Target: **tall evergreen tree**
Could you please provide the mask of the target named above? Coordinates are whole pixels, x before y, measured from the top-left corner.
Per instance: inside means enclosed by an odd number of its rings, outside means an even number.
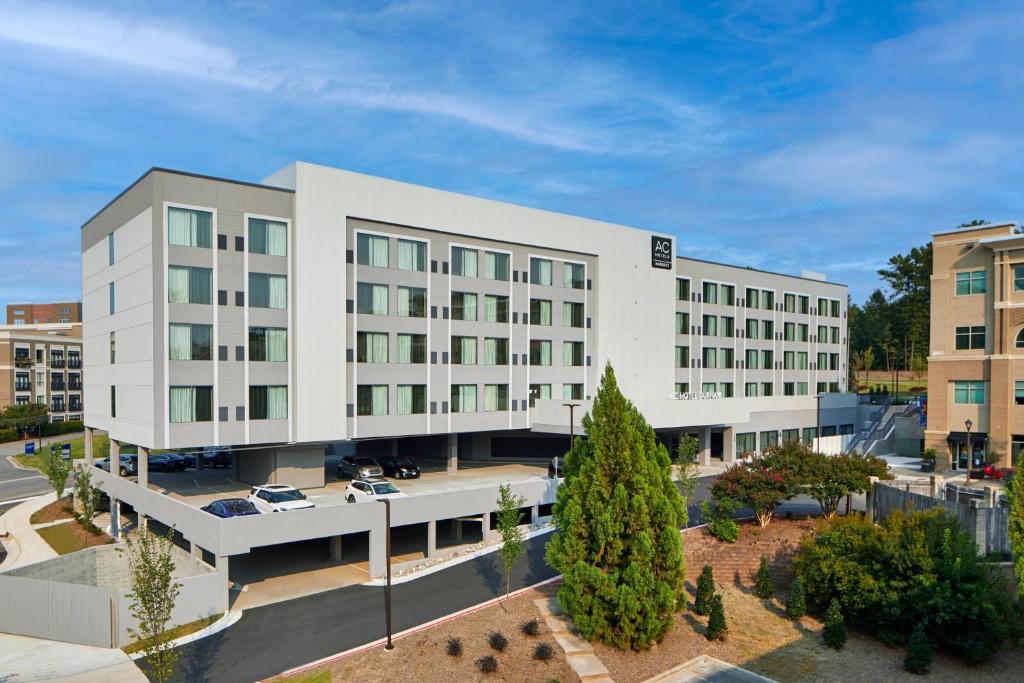
[[[1024,601],[1024,475],[1014,474],[1010,479],[1007,488],[1007,496],[1009,504],[1009,536],[1011,553],[1014,563],[1014,569],[1017,581],[1019,597]]]
[[[564,576],[558,595],[562,609],[571,617],[582,636],[623,649],[646,649],[659,640],[673,623],[673,614],[684,597],[684,564],[681,528],[687,520],[685,504],[672,481],[669,455],[641,414],[620,392],[610,363],[605,369],[592,408],[581,421],[587,437],[576,439],[565,460],[565,480],[558,490],[553,512],[557,530],[547,547],[547,562]]]

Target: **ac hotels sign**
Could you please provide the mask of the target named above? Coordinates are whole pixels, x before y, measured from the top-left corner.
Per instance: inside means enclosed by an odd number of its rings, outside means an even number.
[[[673,258],[672,239],[658,236],[652,236],[651,253],[651,263],[652,267],[662,269],[672,269],[673,265]]]

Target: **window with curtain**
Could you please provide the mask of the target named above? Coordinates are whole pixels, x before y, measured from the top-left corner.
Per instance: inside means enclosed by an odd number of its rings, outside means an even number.
[[[803,342],[809,341],[809,324],[799,323],[797,326],[797,340]]]
[[[477,362],[477,337],[456,336],[452,336],[452,363],[462,365],[475,365]]]
[[[840,317],[840,310],[841,302],[838,300],[831,300],[830,307],[831,317]]]
[[[563,302],[563,311],[562,318],[563,326],[578,328],[584,327],[584,305],[580,302]]]
[[[387,268],[389,264],[388,257],[388,238],[384,236],[372,235],[364,233],[357,233],[357,263],[360,265]]]
[[[579,383],[567,383],[563,385],[563,400],[583,400],[583,384]]]
[[[487,412],[504,411],[508,410],[508,384],[484,384],[484,403],[483,410]]]
[[[744,395],[747,397],[758,397],[758,384],[755,382],[746,382],[744,389]]]
[[[422,334],[411,334],[401,333],[397,335],[397,363],[415,363],[420,364],[426,362],[426,335]]]
[[[735,451],[737,455],[742,456],[746,455],[755,451],[756,447],[756,435],[753,431],[748,433],[737,433],[735,437]]]
[[[530,364],[537,366],[551,366],[551,340],[530,340]]]
[[[378,416],[389,414],[388,404],[388,385],[357,385],[357,416]]]
[[[731,306],[735,304],[735,287],[732,285],[726,285],[724,284],[720,286],[721,288],[721,304]]]
[[[809,297],[805,295],[799,295],[798,298],[798,309],[799,313],[804,314],[809,314]]]
[[[688,346],[675,346],[675,368],[687,368],[690,364],[690,352]]]
[[[451,386],[451,404],[453,413],[468,413],[477,411],[477,388],[475,384],[456,384]]]
[[[508,296],[494,295],[484,295],[483,322],[494,322],[507,323],[509,319],[508,316]]]
[[[396,411],[399,415],[422,414],[426,412],[426,385],[398,385],[396,399]]]
[[[840,331],[838,327],[830,327],[830,342],[833,344],[840,344]]]
[[[703,315],[702,322],[702,331],[704,336],[718,336],[718,320],[716,315]]]
[[[675,398],[677,399],[681,396],[685,394],[689,393],[689,383],[675,383]]]
[[[563,366],[572,367],[582,366],[584,361],[584,355],[583,342],[577,341],[563,341]]]
[[[788,322],[784,324],[784,341],[796,341],[796,324],[794,323]]]
[[[584,264],[570,263],[563,263],[563,286],[568,288],[583,289],[585,285],[585,271]]]
[[[745,352],[745,363],[746,369],[758,369],[759,352],[755,349],[747,349]]]
[[[718,304],[718,283],[706,281],[702,283],[703,295],[703,302],[707,304]]]
[[[954,403],[964,405],[983,405],[985,402],[985,381],[954,381]]]
[[[509,340],[506,338],[484,338],[484,365],[508,365],[508,344]]]
[[[774,292],[770,290],[762,290],[762,306],[764,310],[774,310],[775,306],[774,296]]]
[[[690,326],[689,321],[689,313],[681,312],[676,312],[676,334],[684,335],[688,335]]]
[[[478,277],[478,251],[461,247],[452,247],[451,253],[452,269],[452,274],[464,277]]]
[[[764,431],[760,432],[760,447],[762,451],[768,448],[779,446],[779,432],[775,429],[770,431]]]
[[[212,244],[212,212],[174,207],[168,207],[168,241],[170,245],[210,248]]]
[[[384,284],[364,283],[361,282],[357,284],[357,310],[358,314],[388,315],[388,286]]]
[[[401,317],[409,317],[426,318],[426,305],[427,293],[425,288],[399,286],[397,289],[397,315]]]
[[[729,316],[722,316],[720,321],[721,323],[720,330],[721,336],[728,337],[735,337],[735,322],[733,317]]]
[[[168,273],[168,303],[181,303],[210,304],[212,300],[212,269],[208,268],[180,266],[169,266]]]
[[[540,285],[552,285],[552,261],[549,260],[532,257],[530,261],[530,283]]]
[[[747,308],[756,309],[760,307],[760,290],[748,287],[745,291],[745,303]]]
[[[730,369],[734,367],[734,348],[719,348],[719,367],[722,368]]]
[[[454,320],[477,321],[477,294],[473,293],[457,292],[452,292],[451,297],[451,318]]]
[[[796,353],[796,368],[800,370],[804,370],[808,369],[808,352],[802,351]]]
[[[388,334],[380,332],[362,332],[357,332],[357,362],[364,363],[389,363],[388,350]]]
[[[828,360],[827,359],[827,353],[821,352],[817,354],[816,360],[818,369],[821,370],[827,369]]]
[[[248,231],[249,252],[275,256],[287,256],[287,226],[286,222],[253,218],[249,218]]]
[[[425,272],[427,259],[426,255],[427,251],[427,246],[425,242],[405,239],[397,239],[398,259],[398,269],[405,270]]]
[[[797,395],[808,395],[808,382],[797,382]]]
[[[761,369],[773,369],[774,361],[774,352],[771,350],[762,350],[761,353],[762,358]]]
[[[718,353],[718,349],[711,347],[706,347],[702,349],[702,359],[704,368],[717,368]]]
[[[783,382],[783,396],[795,396],[795,382]]]
[[[170,422],[174,423],[195,422],[204,422],[212,420],[212,386],[171,386],[169,390],[169,404]]]
[[[256,308],[287,309],[287,279],[286,275],[280,275],[249,272],[249,289],[248,298],[250,307]]]
[[[484,251],[484,256],[482,277],[487,279],[505,281],[509,281],[509,254],[488,251]]]
[[[169,328],[168,340],[169,344],[169,359],[174,360],[211,360],[212,325],[194,324],[170,323]]]
[[[286,362],[288,358],[287,339],[287,328],[250,327],[249,334],[249,361]]]
[[[758,319],[747,319],[745,322],[745,336],[749,339],[759,339],[759,330],[760,328]]]
[[[956,283],[955,290],[957,296],[980,294],[984,294],[987,290],[986,283],[986,271],[980,269],[979,271],[963,272],[956,273]]]
[[[761,395],[767,397],[773,396],[774,390],[774,386],[773,382],[762,382],[761,387]]]
[[[547,400],[551,399],[551,384],[530,384],[529,389],[529,406],[534,408],[536,399]]]
[[[275,419],[288,419],[288,409],[287,386],[249,386],[249,403],[248,410],[249,418],[254,420]]]
[[[548,326],[552,325],[551,314],[552,312],[551,307],[552,303],[550,300],[530,299],[530,324]]]
[[[774,321],[768,320],[764,320],[762,323],[762,339],[772,339],[774,336]]]
[[[690,299],[690,278],[676,278],[676,298],[680,301],[685,301]]]
[[[787,293],[788,294],[784,294],[784,308],[785,312],[794,313],[796,312],[796,295]]]
[[[817,300],[817,315],[822,316],[827,315],[828,311],[828,300],[824,298],[820,297]]]

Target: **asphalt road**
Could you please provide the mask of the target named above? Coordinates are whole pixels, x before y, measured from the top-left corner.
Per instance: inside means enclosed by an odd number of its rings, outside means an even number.
[[[0,502],[22,499],[48,492],[51,488],[46,478],[34,470],[27,470],[16,467],[8,459],[9,455],[24,453],[22,442],[17,442],[12,444],[3,444],[0,448]]]

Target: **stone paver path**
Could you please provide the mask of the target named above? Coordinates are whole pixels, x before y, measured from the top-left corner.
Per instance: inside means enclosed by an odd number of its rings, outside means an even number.
[[[614,683],[607,669],[596,655],[591,645],[577,635],[571,621],[562,613],[556,598],[534,600],[553,636],[565,653],[567,661],[583,683]]]

